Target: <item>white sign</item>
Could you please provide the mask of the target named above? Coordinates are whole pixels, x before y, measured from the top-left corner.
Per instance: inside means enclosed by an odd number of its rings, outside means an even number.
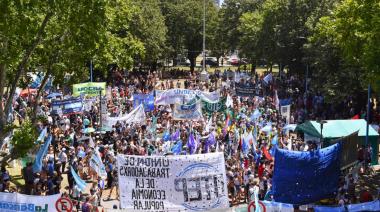
[[[284,105],[286,106],[281,106],[281,111],[280,111],[282,116],[286,118],[286,123],[289,124],[290,122],[290,116],[291,112],[290,114],[291,107],[290,106],[292,105]]]
[[[56,203],[61,196],[61,194],[52,195],[48,196],[41,196],[25,195],[17,193],[6,193],[0,192],[0,211],[5,211],[3,212],[12,211],[43,211],[45,212],[56,211],[55,206]]]
[[[107,117],[105,122],[104,125],[104,126],[112,128],[112,126],[116,124],[118,122],[123,123],[121,122],[125,122],[128,124],[134,123],[141,124],[145,123],[146,118],[143,105],[141,103],[140,105],[129,113],[122,117]]]
[[[192,104],[176,104],[174,105],[173,114],[173,119],[176,120],[198,120],[203,119],[200,101],[199,101]]]
[[[223,153],[210,153],[205,154],[174,156],[167,157],[163,156],[145,156],[123,155],[119,154],[117,158],[121,208],[131,211],[207,211],[217,208],[229,208],[229,203],[227,189],[227,183],[225,169],[225,165]]]
[[[191,100],[195,98],[197,96],[201,98],[202,100],[213,103],[218,102],[220,97],[219,91],[211,92],[204,92],[199,90],[179,89],[171,89],[162,91],[157,90],[156,92],[156,96],[155,105],[165,105],[182,103],[186,103]]]

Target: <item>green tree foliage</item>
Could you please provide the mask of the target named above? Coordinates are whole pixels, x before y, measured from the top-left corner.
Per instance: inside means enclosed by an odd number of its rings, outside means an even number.
[[[217,49],[226,53],[229,51],[233,51],[240,48],[239,43],[242,35],[242,31],[237,29],[240,27],[240,19],[244,13],[251,12],[258,10],[264,1],[260,0],[225,0],[218,13],[219,18],[217,31],[216,38],[218,42]]]
[[[161,12],[159,0],[137,0],[132,3],[137,7],[138,12],[134,13],[131,24],[131,31],[139,40],[143,42],[145,54],[140,56],[140,59],[145,63],[155,65],[156,61],[162,57],[166,47],[166,42],[167,28],[165,24],[165,19]]]
[[[23,122],[19,128],[20,129],[16,129],[12,138],[11,143],[12,147],[11,151],[10,158],[14,159],[26,156],[30,149],[31,150],[35,145],[35,141],[36,141],[38,136],[37,133],[35,126],[28,120],[24,122]]]
[[[187,51],[187,56],[191,63],[191,70],[194,70],[196,57],[200,54],[202,50],[203,24],[203,0],[189,0],[183,1],[170,0],[166,1],[162,1],[161,4],[162,10],[165,17],[166,26],[168,27],[168,41],[171,46],[173,59],[177,54],[182,52],[185,48]],[[217,15],[217,7],[213,0],[206,0],[206,42],[211,46],[214,41],[218,18]]]
[[[95,64],[104,71],[108,64],[116,64],[122,67],[131,68],[133,64],[133,58],[138,55],[144,55],[145,51],[144,46],[142,41],[138,39],[135,35],[131,33],[131,26],[133,17],[137,14],[138,8],[132,4],[132,0],[108,0],[105,7],[106,15],[103,27],[93,30],[99,30],[101,33],[101,37],[100,41],[95,48],[96,48],[96,53],[94,59]]]
[[[379,57],[380,53],[380,6],[379,1],[373,0],[368,1],[356,0],[344,0],[335,8],[331,16],[326,16],[322,18],[317,26],[318,33],[317,36],[324,37],[330,41],[333,45],[341,50],[343,56],[347,62],[359,67],[358,71],[363,71],[359,74],[363,77],[362,83],[365,84],[369,82],[374,85],[377,90],[379,90],[380,68],[380,61]]]

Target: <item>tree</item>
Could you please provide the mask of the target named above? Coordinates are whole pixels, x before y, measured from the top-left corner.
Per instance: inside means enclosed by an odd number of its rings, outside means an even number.
[[[158,0],[138,0],[133,2],[134,5],[136,5],[138,12],[134,13],[133,17],[131,21],[131,31],[139,40],[143,42],[145,53],[144,55],[140,55],[140,59],[144,62],[151,65],[155,70],[155,66],[158,59],[162,58],[164,52],[166,47],[167,28],[165,24],[165,19],[161,12],[160,6]]]
[[[104,70],[106,70],[109,64],[116,64],[120,67],[127,68],[131,68],[133,65],[133,58],[139,55],[145,55],[145,50],[142,41],[137,38],[131,31],[132,18],[136,15],[138,8],[134,5],[133,5],[131,0],[108,0],[105,6],[106,17],[104,21],[104,26],[98,29],[101,35],[100,42],[95,46],[96,52],[94,58],[94,62],[97,68]]]
[[[322,18],[317,26],[319,36],[327,38],[331,43],[342,51],[342,54],[346,61],[361,68],[363,76],[362,85],[369,83],[373,84],[377,90],[379,89],[378,84],[380,77],[380,62],[379,58],[380,50],[380,5],[378,1],[344,0],[335,8],[331,16],[326,16]]]
[[[240,27],[240,19],[244,13],[250,12],[254,12],[260,8],[264,1],[260,0],[225,0],[218,13],[219,18],[218,22],[217,37],[218,45],[218,49],[224,52],[233,51],[239,48],[239,43],[242,35],[242,31],[237,29]]]
[[[168,35],[170,36],[168,40],[172,45],[173,55],[172,53],[173,58],[185,48],[187,52],[187,56],[191,63],[191,70],[194,71],[196,57],[202,52],[203,24],[203,0],[194,0],[178,1],[170,0],[161,3],[162,9],[165,16],[165,21],[168,28]],[[217,8],[213,0],[206,0],[206,43],[212,43],[215,37],[215,31],[217,24]]]

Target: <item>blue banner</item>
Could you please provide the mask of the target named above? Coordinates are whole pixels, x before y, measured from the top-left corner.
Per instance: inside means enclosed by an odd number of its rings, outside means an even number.
[[[145,112],[149,112],[154,110],[154,97],[153,93],[149,93],[151,94],[134,94],[133,97],[133,102],[134,108],[136,108],[141,104],[143,104]]]
[[[82,100],[81,98],[73,98],[71,99],[55,101],[52,102],[52,114],[64,115],[69,114],[81,113],[83,109],[83,105]]]
[[[75,172],[75,171],[71,166],[71,169],[70,170],[72,175],[74,179],[76,184],[81,191],[85,191],[83,190],[85,189],[87,185],[85,181],[81,179],[79,175]]]
[[[47,154],[49,145],[50,145],[52,140],[52,136],[50,135],[43,145],[44,146],[41,146],[37,154],[32,168],[34,173],[39,172],[42,170],[42,163],[43,157]]]

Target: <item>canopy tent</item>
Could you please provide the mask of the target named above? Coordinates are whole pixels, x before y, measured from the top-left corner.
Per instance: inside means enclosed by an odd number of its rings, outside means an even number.
[[[355,120],[326,120],[326,123],[323,124],[323,130],[322,130],[324,145],[327,146],[331,145],[331,141],[340,138],[350,135],[358,131],[358,137],[360,144],[365,144],[366,130],[366,120],[362,119],[357,119]],[[308,136],[319,138],[321,137],[321,125],[316,121],[308,121],[302,124],[296,126],[296,131],[301,132]],[[373,148],[372,155],[372,164],[378,164],[378,157],[379,149],[378,140],[379,134],[369,125],[369,135],[368,144]]]

